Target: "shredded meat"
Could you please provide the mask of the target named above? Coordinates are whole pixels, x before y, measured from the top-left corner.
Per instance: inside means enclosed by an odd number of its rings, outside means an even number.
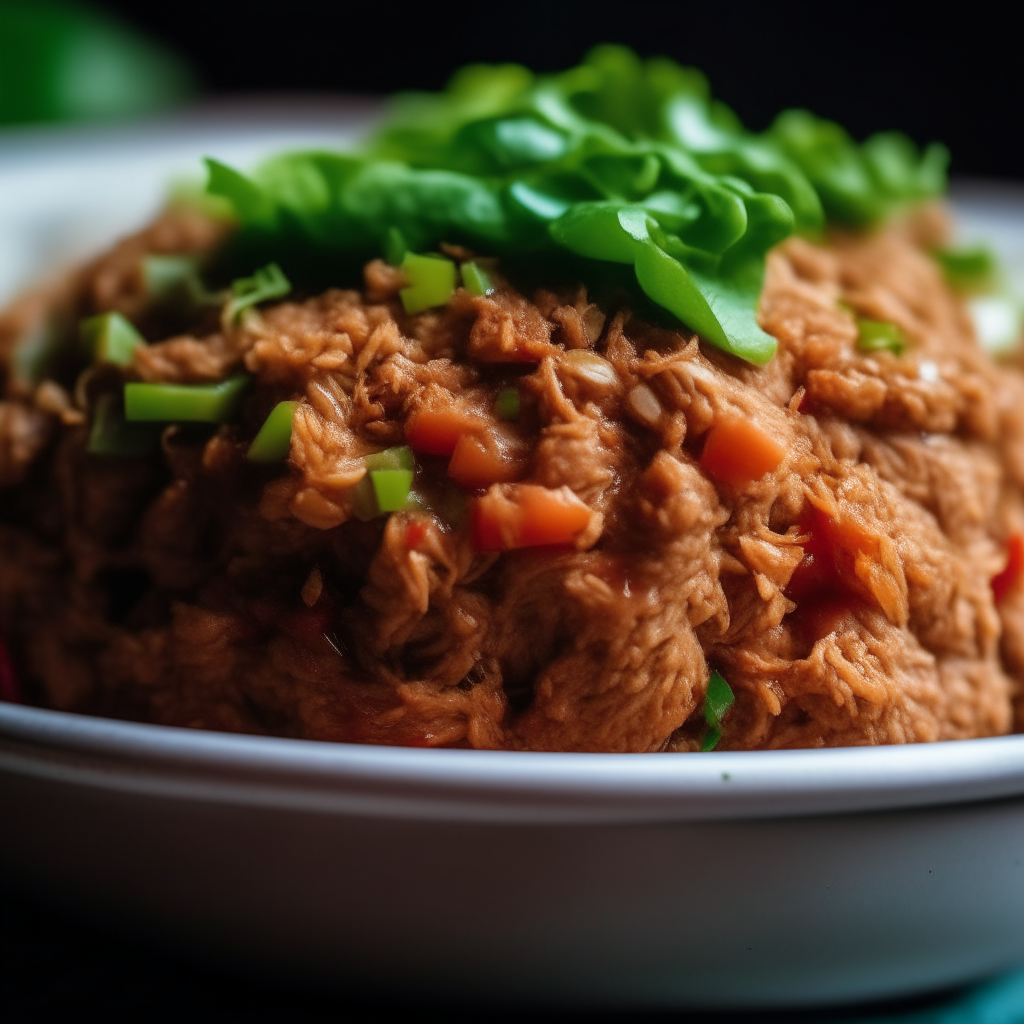
[[[779,341],[778,355],[763,369],[738,363],[690,335],[639,320],[623,293],[592,297],[576,283],[523,292],[495,269],[496,293],[477,298],[458,288],[447,306],[409,317],[397,297],[404,275],[378,260],[366,266],[364,291],[334,290],[248,312],[236,326],[201,312],[185,324],[148,301],[139,268],[145,253],[207,253],[226,229],[193,214],[175,213],[72,276],[28,296],[0,318],[4,395],[0,405],[0,624],[30,698],[48,706],[193,727],[367,743],[572,751],[697,751],[705,734],[704,695],[712,670],[725,677],[736,698],[722,725],[722,748],[759,749],[912,742],[988,736],[1024,729],[1024,585],[994,592],[1011,537],[1024,532],[1024,371],[995,363],[979,348],[964,308],[926,252],[944,230],[934,208],[867,235],[834,234],[825,245],[793,238],[772,252],[758,318]],[[107,309],[129,316],[151,341],[137,350],[126,379],[189,384],[247,371],[255,379],[238,421],[205,432],[168,426],[153,458],[87,455],[88,413],[106,378],[61,355],[41,381],[24,369],[43,330],[71,335],[78,318]],[[500,460],[490,488],[457,482],[456,455],[419,447],[412,505],[385,516],[359,514],[369,455],[414,440],[415,425],[441,415],[462,424],[478,445],[472,458]],[[537,495],[580,521],[572,544],[531,544],[506,523],[498,543],[482,542],[476,518],[485,499],[509,516],[519,495]],[[739,421],[781,454],[767,472],[727,478],[705,457],[713,431]],[[248,446],[271,407],[296,400],[288,462],[264,467],[247,461]],[[896,323],[910,343],[905,354],[858,351],[854,315]],[[495,396],[515,387],[521,407],[514,422],[498,422]]]

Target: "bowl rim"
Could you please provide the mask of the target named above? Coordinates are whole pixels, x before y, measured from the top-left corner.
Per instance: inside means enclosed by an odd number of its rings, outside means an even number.
[[[514,824],[627,824],[798,817],[901,810],[1024,797],[1024,735],[889,746],[686,754],[556,753],[390,747],[222,733],[116,720],[12,704],[0,704],[0,777],[43,780],[60,785],[215,804],[366,817]]]

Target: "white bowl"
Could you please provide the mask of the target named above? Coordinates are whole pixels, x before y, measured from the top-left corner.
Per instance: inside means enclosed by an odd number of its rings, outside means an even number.
[[[192,732],[0,704],[0,850],[5,878],[74,899],[197,949],[287,971],[341,977],[367,985],[595,1005],[789,1006],[879,998],[962,982],[1024,962],[1024,736],[905,747],[686,755],[535,754],[367,747]],[[0,294],[140,221],[155,207],[167,172],[196,167],[203,151],[243,163],[280,145],[350,138],[358,125],[346,111],[306,119],[278,108],[278,121],[202,118],[144,132],[40,133],[0,139]],[[961,191],[967,234],[990,231],[1017,275],[1024,266],[1024,192]]]

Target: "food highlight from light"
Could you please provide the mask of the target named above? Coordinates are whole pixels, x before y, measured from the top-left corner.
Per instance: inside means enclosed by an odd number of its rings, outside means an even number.
[[[518,66],[466,67],[443,93],[400,96],[384,125],[358,151],[283,153],[250,172],[208,159],[208,201],[172,204],[153,225],[69,276],[27,295],[0,317],[5,393],[0,405],[0,696],[67,709],[194,727],[365,743],[563,751],[684,752],[894,743],[993,735],[1024,728],[1024,402],[1019,319],[990,252],[953,246],[944,207],[946,152],[888,132],[857,143],[836,123],[787,110],[763,133],[747,131],[694,70],[606,45],[566,73],[537,76]]]

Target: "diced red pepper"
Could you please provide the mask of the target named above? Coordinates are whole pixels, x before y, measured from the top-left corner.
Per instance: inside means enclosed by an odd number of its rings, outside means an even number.
[[[474,546],[480,551],[503,551],[534,546],[571,545],[590,525],[595,513],[568,488],[551,489],[533,484],[506,484],[492,486],[485,494],[472,500],[471,529]]]
[[[495,483],[511,482],[524,475],[526,468],[526,449],[508,427],[497,425],[483,433],[464,434],[459,438],[448,467],[448,476],[466,488],[483,488]]]
[[[462,435],[481,431],[485,426],[485,421],[479,416],[456,407],[446,408],[431,408],[427,407],[413,412],[405,423],[405,435],[409,444],[415,451],[425,454],[448,456],[452,455]]]
[[[17,676],[8,648],[4,640],[0,637],[0,701],[19,704],[24,702],[23,697]]]
[[[700,460],[701,468],[716,480],[735,487],[742,487],[776,469],[786,455],[785,447],[750,420],[733,416],[718,419],[709,431]]]
[[[1009,537],[1007,566],[990,581],[996,605],[1001,603],[1011,591],[1017,588],[1024,577],[1024,535],[1017,533]]]

